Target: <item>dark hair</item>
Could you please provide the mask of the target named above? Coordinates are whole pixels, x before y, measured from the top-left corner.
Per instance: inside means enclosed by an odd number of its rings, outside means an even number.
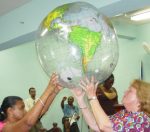
[[[105,81],[112,79],[114,80],[114,75],[112,73]]]
[[[2,121],[6,119],[7,117],[7,110],[9,107],[13,107],[16,103],[18,101],[23,99],[17,96],[8,96],[6,97],[5,97],[2,103],[0,110],[0,121]]]
[[[53,122],[53,126],[57,127],[58,124],[55,122]]]
[[[30,87],[29,90],[29,94],[31,90],[32,89],[36,89],[34,87]]]

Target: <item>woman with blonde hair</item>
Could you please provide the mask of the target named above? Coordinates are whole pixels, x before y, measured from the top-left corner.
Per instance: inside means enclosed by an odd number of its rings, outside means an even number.
[[[140,103],[140,111],[142,111],[150,117],[150,84],[140,80],[134,80],[131,85],[133,87],[136,89],[137,93],[136,93]]]
[[[99,103],[97,98],[96,95],[96,90],[98,83],[95,83],[95,80],[93,76],[90,81],[87,77],[85,81],[81,81],[81,86],[84,90],[87,96],[93,113],[89,114],[89,110],[83,100],[83,92],[77,92],[77,90],[73,90],[73,93],[78,96],[75,96],[80,107],[82,111],[86,121],[93,130],[97,131],[112,132],[114,131],[118,132],[118,131],[122,132],[122,131],[126,132],[130,131],[143,132],[150,132],[150,83],[145,82],[140,80],[134,80],[131,84],[128,89],[125,93],[123,97],[122,102],[125,108],[126,109],[122,110],[111,116],[108,116],[104,111]],[[91,116],[94,115],[95,119]],[[97,121],[95,123],[94,119],[95,120]]]

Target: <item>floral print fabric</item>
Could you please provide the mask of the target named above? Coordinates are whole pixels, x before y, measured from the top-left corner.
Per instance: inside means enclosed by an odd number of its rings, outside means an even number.
[[[113,130],[116,132],[150,132],[150,117],[149,117],[143,112],[127,112],[126,110],[122,110],[120,111],[115,114],[111,116],[110,115],[110,119],[111,121],[113,126]]]

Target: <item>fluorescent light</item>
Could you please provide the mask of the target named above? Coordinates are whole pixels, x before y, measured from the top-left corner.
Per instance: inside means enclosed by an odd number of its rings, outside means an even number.
[[[136,21],[138,21],[150,19],[150,11],[146,11],[148,12],[145,12],[131,16],[131,20]]]

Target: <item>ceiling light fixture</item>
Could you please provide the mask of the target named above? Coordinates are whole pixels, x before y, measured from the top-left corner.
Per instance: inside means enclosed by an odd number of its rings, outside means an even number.
[[[150,19],[150,10],[146,10],[148,11],[141,12],[137,14],[132,15],[130,19],[134,21],[139,21],[146,20]]]

